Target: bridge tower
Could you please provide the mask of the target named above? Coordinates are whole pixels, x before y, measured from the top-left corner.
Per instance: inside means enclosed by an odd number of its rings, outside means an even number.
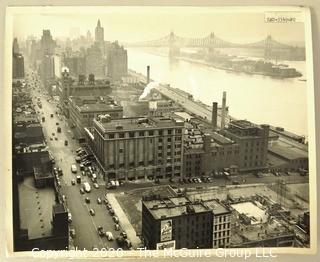
[[[180,47],[178,42],[177,41],[176,36],[175,36],[173,31],[170,32],[169,41],[169,57],[172,58],[179,55],[180,53]]]
[[[208,50],[208,54],[211,56],[215,55],[214,54],[216,45],[214,44],[216,44],[215,41],[215,36],[214,32],[211,32],[209,36]]]
[[[264,56],[266,60],[268,60],[272,58],[272,40],[273,42],[271,35],[268,35],[266,39],[265,40],[265,45]]]

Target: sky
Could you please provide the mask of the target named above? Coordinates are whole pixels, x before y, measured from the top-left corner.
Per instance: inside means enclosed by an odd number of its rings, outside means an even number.
[[[274,39],[284,43],[296,43],[303,42],[304,38],[304,23],[266,23],[264,13],[248,11],[242,12],[218,11],[212,7],[106,7],[79,9],[75,7],[70,9],[66,8],[62,9],[41,9],[34,8],[33,13],[17,14],[13,16],[13,35],[19,39],[23,40],[29,35],[40,37],[43,29],[50,29],[53,38],[60,37],[70,37],[70,28],[78,28],[81,34],[86,35],[87,30],[90,30],[93,36],[95,27],[99,18],[105,33],[105,40],[113,41],[117,40],[125,42],[132,42],[157,39],[169,34],[171,30],[177,35],[185,37],[202,38],[213,32],[223,40],[241,43],[258,41],[264,38],[270,33]]]

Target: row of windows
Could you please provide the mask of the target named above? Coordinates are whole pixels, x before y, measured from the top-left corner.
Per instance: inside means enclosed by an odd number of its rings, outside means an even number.
[[[223,237],[229,237],[230,235],[230,230],[226,230],[228,231],[217,232],[219,233],[214,233],[214,239],[220,238]]]
[[[147,131],[133,132],[134,131],[128,132],[118,132],[118,138],[123,138],[127,137],[132,138],[136,137],[153,136],[155,135],[155,131],[153,130],[149,130],[151,131]],[[115,134],[109,134],[108,137],[109,139],[113,139],[115,138]],[[180,134],[182,133],[181,129],[176,129],[175,132],[175,134]],[[167,134],[169,135],[173,134],[173,130],[169,129],[168,131],[167,129]],[[163,135],[163,130],[158,130],[158,135]],[[177,137],[176,140],[180,141],[181,139],[181,137]],[[162,138],[159,138],[159,142],[162,142]],[[168,142],[171,141],[171,138],[168,138]]]
[[[225,224],[215,225],[215,231],[218,231],[219,229],[219,231],[223,229],[226,229],[230,227],[230,223],[223,223]]]

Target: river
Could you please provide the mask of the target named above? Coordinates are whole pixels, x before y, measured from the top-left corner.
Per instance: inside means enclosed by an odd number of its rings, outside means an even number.
[[[258,75],[251,75],[243,73],[229,72],[211,67],[181,60],[175,61],[170,61],[169,57],[150,53],[140,49],[128,48],[128,67],[140,73],[146,74],[146,66],[150,65],[151,68],[150,73],[152,79],[159,82],[167,83],[174,87],[184,90],[193,94],[194,98],[210,105],[214,100],[221,104],[223,91],[227,91],[227,103],[230,115],[238,119],[246,119],[258,124],[268,124],[276,126],[280,126],[287,130],[297,134],[307,136],[307,86],[305,81],[299,81],[298,78],[288,79],[279,79]],[[288,62],[283,62],[294,67],[303,74],[303,78],[305,78],[305,61]]]

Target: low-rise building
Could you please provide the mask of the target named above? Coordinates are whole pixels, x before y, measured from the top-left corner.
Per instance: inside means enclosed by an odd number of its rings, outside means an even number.
[[[105,173],[107,179],[111,180],[115,179],[124,180],[145,179],[181,177],[182,169],[182,157],[183,153],[182,142],[182,136],[184,125],[183,121],[177,121],[170,118],[158,117],[113,119],[109,116],[101,116],[93,120],[93,127],[90,132],[87,128],[88,139],[88,143]]]

